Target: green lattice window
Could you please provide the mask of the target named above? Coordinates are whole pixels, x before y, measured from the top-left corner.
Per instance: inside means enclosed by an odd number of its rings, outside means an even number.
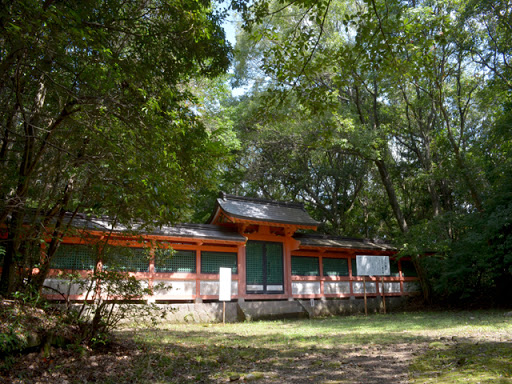
[[[397,277],[399,277],[399,270],[398,261],[393,259],[390,259],[390,276]]]
[[[292,256],[291,261],[292,271],[292,275],[303,276],[320,276],[319,265],[319,257],[310,257]]]
[[[349,274],[348,263],[348,259],[338,258],[327,258],[323,257],[323,276],[348,276]]]
[[[352,275],[353,276],[358,276],[357,271],[357,263],[355,258],[353,259],[351,259]]]
[[[260,285],[263,284],[263,253],[262,251],[263,243],[252,242],[248,242],[246,246],[246,274],[247,284],[256,284]]]
[[[266,281],[267,285],[279,285],[283,284],[283,251],[281,243],[265,243],[266,255],[267,269],[266,273],[267,277]]]
[[[119,247],[111,247],[107,249],[103,264],[103,269],[107,270],[110,269],[115,271],[132,272],[149,272],[149,253],[148,249],[141,248]]]
[[[230,252],[216,252],[202,251],[201,254],[201,273],[208,274],[218,274],[221,267],[227,268],[231,268],[233,274],[238,274],[237,263],[237,254]]]
[[[248,293],[281,293],[284,291],[283,278],[284,274],[283,259],[283,249],[281,243],[268,243],[256,241],[249,241],[246,245],[246,281]]]
[[[173,252],[170,250],[155,250],[155,272],[174,273],[196,273],[196,251],[177,251]],[[164,251],[162,252],[156,252],[158,251]]]
[[[83,270],[90,270],[94,269],[96,262],[96,255],[93,247],[85,245],[81,245],[61,244],[52,258],[50,264],[51,268],[60,269]]]
[[[403,277],[417,277],[417,272],[412,261],[408,260],[401,260],[401,265],[402,273]]]

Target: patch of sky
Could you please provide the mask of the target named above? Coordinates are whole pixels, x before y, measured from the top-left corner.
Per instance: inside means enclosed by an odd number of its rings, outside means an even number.
[[[227,14],[223,21],[222,26],[225,32],[227,40],[234,49],[236,44],[237,24],[241,21],[237,15],[234,11],[229,8],[230,1],[223,1],[220,6],[221,10],[226,10]],[[246,93],[250,87],[248,86],[232,88],[232,96],[237,97],[242,95]],[[232,67],[229,72],[233,73]]]

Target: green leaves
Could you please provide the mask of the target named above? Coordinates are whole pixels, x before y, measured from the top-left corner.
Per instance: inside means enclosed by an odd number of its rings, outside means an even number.
[[[191,196],[198,188],[212,188],[230,143],[220,136],[230,130],[212,129],[197,114],[200,104],[191,83],[193,79],[218,76],[227,70],[230,52],[218,16],[212,12],[211,2],[179,1],[76,1],[43,3],[29,0],[8,3],[0,12],[0,154],[0,224],[5,225],[7,217],[15,216],[14,222],[22,223],[25,210],[36,208],[42,224],[33,226],[30,238],[47,237],[46,227],[62,211],[86,210],[97,215],[108,215],[124,223],[137,219],[149,222],[166,223],[182,220],[190,214]],[[19,228],[12,224],[8,229],[15,244],[7,259],[21,246]],[[57,226],[54,236],[66,231]]]
[[[507,213],[511,198],[510,167],[510,64],[510,8],[506,2],[461,0],[405,2],[392,0],[342,1],[323,2],[317,6],[308,0],[290,3],[264,1],[268,13],[255,15],[250,6],[242,9],[249,28],[238,38],[235,75],[239,83],[254,81],[252,93],[243,100],[238,128],[247,144],[237,166],[242,178],[234,188],[239,192],[241,183],[246,192],[275,198],[304,200],[325,224],[324,230],[336,233],[377,234],[393,240],[402,231],[407,253],[414,255],[438,251],[439,257],[429,257],[428,271],[436,293],[450,292],[451,299],[470,295],[481,290],[490,293],[510,280],[508,249],[508,214],[498,215],[495,207]],[[360,178],[364,183],[343,183]],[[333,155],[347,162],[333,162]],[[358,169],[356,159],[365,166]]]

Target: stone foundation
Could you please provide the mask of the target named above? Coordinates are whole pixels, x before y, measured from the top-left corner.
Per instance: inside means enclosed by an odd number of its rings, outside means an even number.
[[[323,299],[317,300],[299,300],[309,315],[309,317],[319,317],[339,315],[343,315],[364,314],[364,298],[360,297],[357,298],[353,297],[352,298],[327,300]],[[411,298],[402,296],[403,297],[386,297],[386,312],[392,312],[398,310],[405,310],[408,302]],[[383,312],[383,303],[381,297],[372,297],[367,299],[367,307],[368,313],[376,313]]]
[[[364,298],[348,298],[346,299],[328,299],[277,301],[256,301],[226,302],[226,322],[230,323],[255,320],[292,318],[317,317],[343,315],[364,314]],[[158,322],[181,323],[217,323],[222,322],[223,302],[218,302],[206,303],[155,304]],[[391,312],[399,310],[406,310],[415,297],[386,297],[386,312]],[[371,297],[367,299],[368,313],[383,313],[382,297]]]

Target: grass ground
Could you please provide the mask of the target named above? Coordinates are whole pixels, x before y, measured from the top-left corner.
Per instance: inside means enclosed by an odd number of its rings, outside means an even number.
[[[512,317],[503,316],[503,311],[478,311],[474,312],[425,312],[364,316],[337,317],[307,320],[270,321],[232,324],[176,325],[162,324],[156,328],[127,328],[119,330],[115,347],[96,351],[82,351],[81,355],[71,351],[55,351],[52,358],[43,360],[38,354],[26,357],[14,366],[15,373],[4,377],[11,382],[59,382],[63,383],[86,382],[113,383],[212,383],[253,381],[257,383],[321,383],[325,384],[346,383],[476,383],[512,383]]]

